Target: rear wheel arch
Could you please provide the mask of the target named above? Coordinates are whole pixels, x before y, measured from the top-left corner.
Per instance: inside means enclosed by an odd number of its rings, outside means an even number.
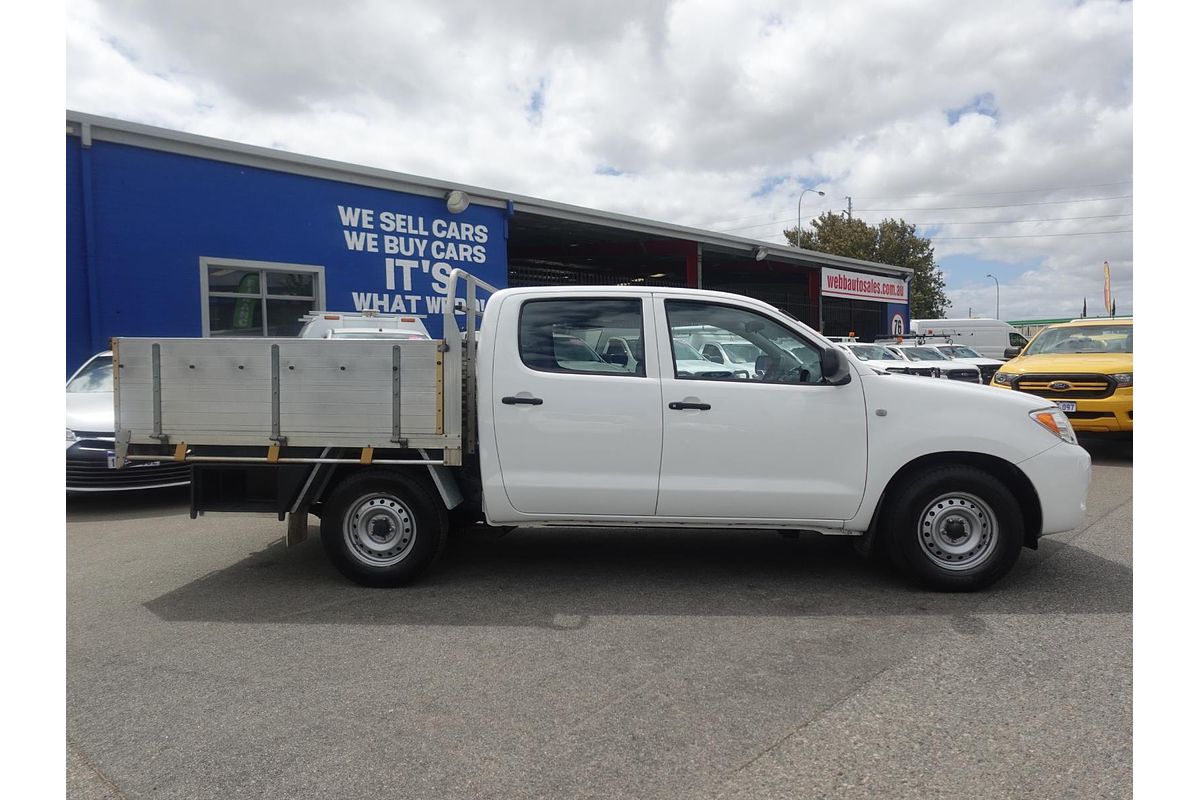
[[[444,499],[425,465],[392,465],[372,464],[368,465],[350,464],[339,464],[334,466],[329,476],[320,478],[314,491],[320,491],[310,498],[311,513],[321,516],[324,505],[343,483],[366,471],[384,475],[393,474],[403,476],[420,484],[444,505]],[[413,454],[412,458],[419,458],[419,454]]]

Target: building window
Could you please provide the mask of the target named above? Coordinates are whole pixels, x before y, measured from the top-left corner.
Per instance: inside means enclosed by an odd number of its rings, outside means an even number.
[[[203,335],[217,337],[295,336],[303,325],[301,319],[305,314],[324,309],[324,268],[320,266],[205,258],[200,259],[203,326]]]

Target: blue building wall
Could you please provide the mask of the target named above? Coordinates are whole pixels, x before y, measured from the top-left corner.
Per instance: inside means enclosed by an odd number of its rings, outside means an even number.
[[[448,214],[444,200],[99,141],[84,149],[76,136],[67,136],[67,373],[116,336],[200,336],[203,331],[200,259],[209,258],[320,266],[325,270],[325,309],[342,311],[364,307],[428,315],[425,321],[434,336],[440,336],[444,278],[451,267],[461,267],[502,288],[507,279],[506,216],[502,209],[473,205],[460,214]]]

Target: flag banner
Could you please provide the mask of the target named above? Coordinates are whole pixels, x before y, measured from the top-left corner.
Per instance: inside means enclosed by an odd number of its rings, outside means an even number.
[[[1104,309],[1111,310],[1113,303],[1111,288],[1110,268],[1109,264],[1106,260],[1104,263]]]

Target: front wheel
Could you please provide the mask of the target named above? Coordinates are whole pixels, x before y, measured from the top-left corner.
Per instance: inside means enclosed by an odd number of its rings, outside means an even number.
[[[321,536],[327,555],[342,574],[359,584],[375,587],[392,587],[408,584],[422,575],[437,559],[445,545],[448,525],[445,508],[423,484],[404,474],[379,469],[352,475],[335,489],[322,513]]]
[[[897,566],[931,588],[950,591],[972,591],[984,588],[1008,573],[1018,558],[1024,537],[1024,524],[1017,501],[1011,491],[992,475],[974,467],[948,466],[935,469],[906,482],[889,503],[886,520],[890,554]]]

